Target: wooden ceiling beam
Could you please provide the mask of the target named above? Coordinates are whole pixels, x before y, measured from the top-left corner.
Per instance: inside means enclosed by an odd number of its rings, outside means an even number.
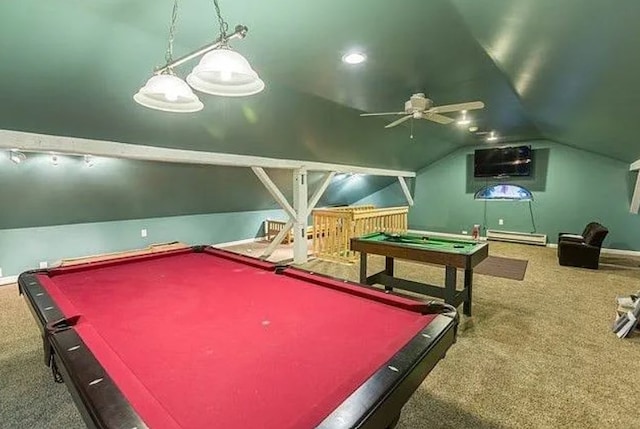
[[[262,157],[159,147],[71,137],[49,135],[7,130],[0,130],[0,148],[9,149],[16,149],[26,152],[53,152],[61,154],[78,155],[89,155],[101,157],[118,158],[146,161],[191,164],[228,166],[237,167],[253,167],[283,169],[305,169],[309,171],[321,171],[399,177],[416,177],[416,172],[319,162]]]

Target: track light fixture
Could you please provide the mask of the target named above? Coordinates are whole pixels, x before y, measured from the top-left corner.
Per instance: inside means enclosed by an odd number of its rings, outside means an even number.
[[[21,150],[16,148],[8,150],[8,157],[13,163],[18,164],[25,162],[27,159],[27,155]],[[93,167],[95,164],[97,158],[95,156],[86,154],[66,154],[72,157],[80,157],[85,165],[88,167]],[[35,152],[37,154],[45,154],[48,158],[50,163],[55,166],[59,165],[60,159],[60,154],[53,152]],[[28,151],[33,152],[35,151]]]
[[[214,0],[215,11],[219,22],[220,34],[215,41],[174,61],[173,58],[173,45],[179,0],[175,0],[173,10],[165,65],[155,70],[154,76],[134,95],[134,100],[145,107],[170,112],[196,112],[203,109],[203,104],[191,88],[208,94],[235,97],[256,94],[264,89],[264,83],[243,56],[229,48],[229,40],[245,38],[248,28],[239,24],[233,33],[228,34],[228,25],[221,15],[218,0]],[[200,62],[187,77],[186,82],[174,73],[173,68],[199,56],[203,56]]]
[[[10,150],[9,155],[10,160],[16,164],[20,164],[26,160],[26,155],[15,148],[14,150]]]
[[[85,165],[90,168],[94,166],[94,158],[90,155],[84,155],[84,157],[83,157]]]

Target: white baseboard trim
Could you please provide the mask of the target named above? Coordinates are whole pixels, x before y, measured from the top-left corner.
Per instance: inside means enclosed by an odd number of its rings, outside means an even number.
[[[415,234],[427,235],[443,237],[448,238],[454,238],[466,240],[472,240],[472,237],[469,235],[449,233],[436,232],[430,231],[409,229],[408,232]],[[607,248],[602,248],[600,253],[607,254],[617,255],[632,256],[640,256],[640,251],[627,250]],[[548,243],[546,246],[550,248],[557,248],[557,243]],[[486,237],[479,237],[479,240],[486,240]]]
[[[237,245],[248,244],[260,241],[266,240],[266,236],[260,236],[262,237],[257,237],[240,240],[215,244],[213,244],[214,247],[225,248],[225,247],[229,247]]]
[[[640,251],[627,250],[607,248],[602,248],[601,251],[602,254],[620,255],[627,256],[640,256]],[[555,243],[550,243],[546,246],[552,248],[556,248],[559,246]]]
[[[408,229],[407,232],[414,234],[425,235],[447,238],[453,238],[467,240],[473,240],[472,236],[470,235],[447,233],[429,231]],[[479,240],[486,241],[486,237],[479,237]]]
[[[617,255],[636,256],[640,256],[640,251],[624,250],[618,249],[602,248],[600,253]]]
[[[513,231],[490,229],[486,229],[486,235],[488,240],[510,242],[542,246],[546,246],[547,242],[547,234],[530,233]]]
[[[0,279],[0,286],[16,283],[18,278],[17,274],[16,276],[12,276],[2,277]]]

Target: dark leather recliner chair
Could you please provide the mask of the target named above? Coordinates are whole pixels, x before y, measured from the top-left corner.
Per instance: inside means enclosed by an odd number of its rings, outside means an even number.
[[[570,266],[594,269],[598,269],[600,253],[603,241],[608,233],[608,229],[596,222],[591,222],[585,228],[582,235],[577,235],[564,233],[560,233],[558,237],[558,254],[559,264],[563,266]]]

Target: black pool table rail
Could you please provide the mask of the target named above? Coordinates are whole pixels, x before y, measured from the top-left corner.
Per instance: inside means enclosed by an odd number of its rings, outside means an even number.
[[[323,285],[321,286],[348,293],[360,297],[395,306],[410,311],[422,314],[437,314],[456,313],[451,315],[458,317],[455,306],[447,307],[447,304],[435,301],[424,301],[406,297],[400,298],[396,301],[396,295],[386,294],[381,294],[383,290],[369,284],[358,283],[305,269],[289,267],[285,269],[279,266],[275,273]]]
[[[451,314],[439,315],[353,393],[317,427],[322,429],[373,428],[388,428],[399,415],[403,406],[439,361],[445,357],[447,351],[455,341],[457,326],[457,317]]]
[[[148,427],[134,409],[94,355],[82,340],[74,328],[78,316],[66,318],[60,309],[37,278],[37,274],[46,274],[49,270],[35,270],[20,274],[18,281],[19,291],[25,298],[31,311],[38,323],[42,335],[44,362],[52,369],[56,382],[60,376],[65,383],[84,421],[88,428],[111,429],[119,428],[134,429],[147,429]]]
[[[24,296],[30,310],[38,324],[42,335],[45,364],[60,375],[66,385],[87,427],[102,429],[148,429],[147,425],[135,410],[74,328],[79,316],[67,318],[37,278],[39,274],[47,275],[58,268],[22,272],[18,279],[19,293]],[[458,316],[454,308],[434,303],[422,305],[422,314],[438,313],[433,320],[321,422],[317,428],[326,429],[383,429],[389,427],[397,417],[406,402],[455,341],[457,332]],[[261,260],[206,246],[193,246],[190,251],[210,253],[217,256],[247,262],[252,261],[254,266],[265,268]],[[369,290],[374,288],[294,268],[277,267],[281,274],[289,270],[302,272],[364,288]],[[177,251],[167,251],[167,256]],[[80,264],[86,266],[97,263]]]

